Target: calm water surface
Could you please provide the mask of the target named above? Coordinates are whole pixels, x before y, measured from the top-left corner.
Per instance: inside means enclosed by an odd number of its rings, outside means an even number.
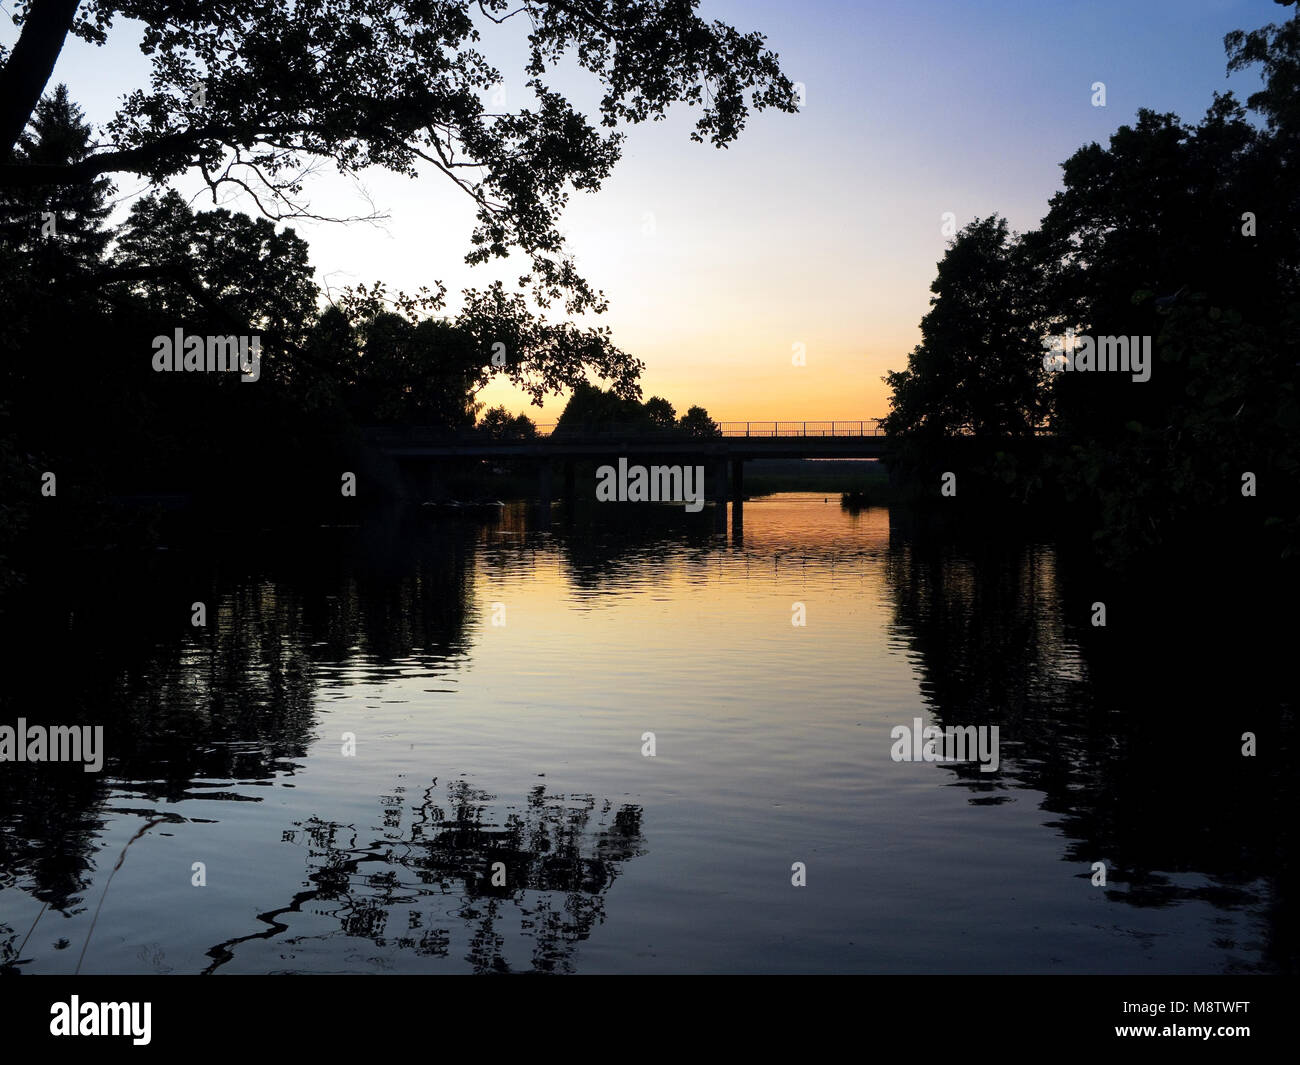
[[[1053,544],[982,535],[924,536],[882,508],[851,514],[820,496],[787,495],[746,504],[743,536],[712,536],[710,514],[643,508],[532,532],[527,508],[406,513],[289,542],[274,532],[110,562],[32,594],[6,614],[0,722],[103,723],[109,759],[100,775],[67,766],[0,765],[0,965],[27,973],[73,972],[105,973],[530,971],[1213,972],[1286,968],[1291,936],[1282,870],[1291,846],[1273,819],[1283,791],[1268,761],[1240,757],[1243,720],[1265,734],[1286,715],[1281,659],[1264,650],[1250,670],[1222,642],[1247,635],[1198,639],[1204,628],[1173,604],[1138,624],[1115,598],[1106,630],[1089,625],[1094,588],[1069,572]],[[922,722],[1000,726],[1000,769],[892,761],[891,728]],[[193,602],[207,603],[208,627],[189,625]],[[1109,864],[1106,887],[1091,883],[1095,861]],[[792,887],[792,863],[805,863],[807,887]]]

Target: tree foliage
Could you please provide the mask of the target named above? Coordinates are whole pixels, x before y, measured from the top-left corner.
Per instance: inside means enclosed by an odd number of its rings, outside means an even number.
[[[703,407],[693,406],[678,420],[671,402],[661,397],[652,397],[643,404],[632,397],[583,382],[576,385],[556,425],[556,433],[628,432],[635,433],[668,433],[678,435],[703,437],[717,435],[720,431]]]
[[[622,152],[623,126],[661,118],[674,102],[700,109],[692,137],[724,148],[740,134],[752,109],[796,110],[795,90],[761,36],[697,17],[695,3],[675,0],[434,0],[410,3],[354,0],[206,0],[180,5],[149,0],[19,0],[13,13],[22,33],[0,72],[0,187],[83,183],[103,174],[128,172],[156,182],[196,169],[214,190],[231,185],[247,192],[264,212],[278,216],[305,214],[304,174],[323,161],[348,174],[376,166],[413,177],[431,170],[450,180],[474,201],[477,219],[467,260],[478,263],[520,249],[531,258],[527,281],[541,304],[563,296],[571,313],[604,306],[564,252],[556,220],[571,191],[598,189]],[[142,51],[152,64],[150,86],[131,92],[107,127],[108,143],[85,158],[62,163],[6,157],[23,132],[68,34],[101,46],[124,18],[143,24]],[[519,106],[496,111],[492,92],[507,76],[488,60],[489,42],[508,33],[525,41],[528,61],[511,86]],[[589,73],[602,88],[597,115],[590,119],[554,88],[555,73],[568,62]]]
[[[1009,233],[1006,219],[992,216],[972,222],[958,234],[939,266],[929,313],[921,320],[922,343],[910,354],[907,369],[886,376],[893,393],[892,409],[883,426],[889,434],[944,436],[967,432],[995,439],[1030,434],[1042,421],[1041,386],[1044,372],[1036,327],[1032,267],[1018,240]]]
[[[1300,17],[1284,24],[1225,38],[1231,70],[1262,66],[1265,86],[1247,101],[1266,120],[1261,128],[1231,94],[1217,94],[1199,124],[1143,109],[1103,145],[1086,144],[1062,164],[1063,182],[1038,229],[1012,240],[998,219],[977,220],[959,234],[940,263],[933,302],[907,369],[890,375],[891,409],[885,428],[898,437],[905,462],[928,471],[962,431],[987,435],[988,447],[966,451],[972,470],[1005,481],[1021,500],[1038,494],[1087,505],[1110,555],[1131,556],[1220,522],[1282,528],[1284,552],[1300,544],[1300,463],[1296,323],[1300,316],[1300,189],[1295,86],[1300,85]],[[1146,382],[1124,372],[1042,372],[1043,340],[1067,334],[1152,339],[1153,364]],[[1055,434],[1031,462],[1009,445],[1018,434],[1042,422]],[[1241,492],[1248,473],[1260,486],[1257,501]]]
[[[679,420],[678,428],[684,435],[699,438],[705,438],[721,436],[721,428],[712,420],[704,408],[693,404]]]

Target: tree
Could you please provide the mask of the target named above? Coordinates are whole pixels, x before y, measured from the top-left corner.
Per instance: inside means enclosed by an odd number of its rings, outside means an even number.
[[[1235,72],[1257,66],[1263,66],[1264,86],[1247,98],[1247,106],[1263,115],[1271,132],[1286,138],[1288,152],[1293,151],[1300,136],[1300,18],[1294,17],[1282,25],[1273,24],[1248,32],[1237,30],[1226,35],[1224,41],[1229,58],[1228,71]],[[1297,0],[1275,0],[1282,7],[1295,7]]]
[[[174,327],[187,325],[194,332],[261,336],[266,372],[283,382],[307,368],[301,365],[306,334],[314,318],[319,295],[309,260],[307,244],[291,229],[278,229],[271,221],[225,210],[194,212],[173,189],[164,194],[147,196],[135,202],[121,230],[113,262],[100,274],[100,283],[120,298],[126,293],[138,300],[139,313],[153,321],[155,333],[169,333]]]
[[[22,31],[0,70],[0,188],[79,184],[109,173],[134,173],[157,183],[196,168],[215,193],[225,184],[245,189],[270,215],[304,214],[303,177],[314,161],[330,161],[347,174],[375,165],[414,177],[426,167],[449,178],[474,201],[478,218],[467,260],[478,263],[520,248],[532,259],[527,281],[542,305],[563,295],[571,313],[604,305],[564,254],[556,220],[571,190],[597,190],[622,152],[619,126],[660,118],[675,101],[701,108],[692,137],[724,148],[739,135],[751,109],[797,110],[796,93],[761,36],[697,17],[694,0],[431,0],[420,4],[372,0],[201,0],[183,5],[144,0],[18,0],[13,18]],[[69,34],[102,46],[120,16],[143,24],[142,50],[153,64],[150,88],[132,92],[107,127],[112,143],[84,158],[64,163],[35,162],[11,155]],[[485,100],[504,79],[482,49],[485,36],[496,38],[518,27],[529,57],[514,94],[522,106],[503,111]],[[596,78],[601,88],[598,129],[551,85],[551,73],[567,56]]]
[[[1040,446],[978,455],[975,469],[1012,484],[1021,500],[1050,489],[1085,507],[1110,561],[1203,532],[1210,537],[1227,528],[1281,526],[1283,548],[1300,545],[1300,400],[1296,393],[1297,329],[1300,322],[1300,162],[1295,88],[1300,82],[1300,17],[1283,26],[1227,35],[1230,70],[1263,65],[1265,85],[1249,102],[1265,116],[1267,129],[1255,127],[1231,94],[1218,94],[1197,126],[1144,108],[1103,145],[1086,144],[1063,163],[1063,185],[1038,229],[1014,241],[997,218],[964,229],[941,262],[931,309],[922,322],[923,342],[910,356],[908,368],[885,378],[894,389],[885,430],[903,438],[894,458],[919,469],[961,452],[942,440],[969,425],[976,435],[1018,434],[1047,416],[1054,436]],[[1043,381],[1038,337],[1070,331],[1092,337],[1151,338],[1150,377],[1139,381],[1129,372],[1063,372]],[[1239,505],[1253,480],[1271,485],[1257,504]]]
[[[647,419],[654,428],[664,431],[672,430],[676,425],[677,418],[675,410],[669,400],[656,396],[647,400],[644,404],[644,409]]]
[[[686,435],[691,437],[702,438],[721,436],[721,429],[711,418],[703,407],[694,404],[681,418],[678,424],[679,429]]]
[[[13,16],[21,31],[12,51],[0,50],[0,191],[82,186],[109,173],[132,173],[156,184],[196,169],[216,196],[224,186],[241,190],[271,219],[311,214],[302,194],[306,175],[324,161],[351,175],[374,165],[413,177],[430,170],[448,179],[473,202],[477,213],[466,261],[478,264],[520,250],[529,262],[518,283],[542,309],[561,299],[568,315],[604,312],[606,299],[580,275],[564,248],[557,220],[572,191],[597,191],[622,153],[623,126],[661,118],[674,102],[701,109],[691,137],[725,148],[741,133],[751,109],[797,110],[796,93],[761,36],[697,17],[694,0],[431,0],[419,4],[371,0],[202,0],[181,6],[152,0],[18,0]],[[462,325],[485,348],[479,385],[500,372],[537,401],[594,374],[630,397],[643,365],[612,344],[607,330],[544,322],[522,298],[499,285],[467,292]],[[153,64],[150,86],[131,93],[105,129],[105,143],[76,160],[33,160],[14,150],[69,34],[102,46],[120,16],[144,25],[141,49]],[[570,61],[593,76],[603,89],[596,116],[590,120],[550,85],[556,67]],[[509,88],[512,108],[495,104],[504,76],[487,58],[487,43],[517,32],[529,59]],[[308,354],[284,337],[283,378]],[[192,276],[183,283],[193,300],[225,303]],[[135,278],[160,264],[137,261],[130,268]],[[105,271],[104,284],[122,281],[121,270]],[[505,343],[509,361],[488,361]]]
[[[473,339],[479,360],[478,388],[486,385],[497,374],[503,375],[540,405],[545,395],[586,385],[589,372],[611,383],[613,393],[632,400],[640,394],[637,380],[645,365],[613,344],[608,327],[580,327],[570,322],[547,322],[532,313],[521,293],[508,293],[498,281],[484,290],[470,289],[462,291],[462,308],[456,319],[457,326]]]
[[[104,226],[112,184],[106,177],[79,186],[0,190],[0,321],[6,356],[0,363],[0,395],[13,399],[21,381],[31,373],[38,349],[48,351],[50,341],[57,339],[53,327],[93,312],[79,297],[78,283],[98,267],[111,234]],[[90,131],[79,108],[70,101],[65,86],[60,85],[53,94],[40,101],[14,152],[16,158],[51,166],[75,163],[89,152]]]
[[[501,404],[486,411],[479,423],[479,429],[493,440],[529,440],[537,437],[536,425],[524,414],[513,415]]]
[[[635,431],[647,426],[643,408],[635,398],[620,395],[612,390],[605,390],[584,381],[575,384],[570,397],[556,424],[555,431],[557,435],[607,431],[614,429]]]
[[[939,263],[930,310],[921,321],[922,341],[909,356],[907,369],[889,373],[885,379],[892,391],[890,412],[883,426],[890,435],[939,437],[970,433],[980,439],[998,440],[1031,434],[1041,419],[1040,385],[1044,376],[1042,344],[1036,326],[1036,291],[1030,266],[1018,239],[1009,233],[1006,220],[995,215],[972,222],[957,235]]]
[[[1176,116],[1140,110],[1135,123],[1118,128],[1106,148],[1091,143],[1063,163],[1063,189],[1053,197],[1039,232],[1029,238],[1056,331],[1067,327],[1088,336],[1158,337],[1172,304],[1199,293],[1254,317],[1276,298],[1272,258],[1285,250],[1276,243],[1278,222],[1261,157],[1259,136],[1231,95],[1219,95],[1199,126],[1184,125]],[[1152,351],[1158,362],[1148,380],[1137,385],[1126,375],[1111,373],[1059,374],[1052,383],[1053,423],[1060,430],[1093,439],[1123,435],[1129,422],[1162,423],[1166,413],[1186,395],[1188,366],[1166,360],[1156,340]],[[1269,221],[1268,233],[1243,237],[1242,207],[1248,204]]]
[[[1286,179],[1285,143],[1253,126],[1231,94],[1220,94],[1197,126],[1143,109],[1132,126],[1120,126],[1106,147],[1087,145],[1064,163],[1064,183],[1034,239],[1055,319],[1089,335],[1151,337],[1154,366],[1143,383],[1121,373],[1063,373],[1052,384],[1053,426],[1078,445],[1064,462],[1061,481],[1072,494],[1095,501],[1108,537],[1127,548],[1160,542],[1177,528],[1206,523],[1248,463],[1257,475],[1266,467],[1279,493],[1294,466],[1297,414],[1294,388],[1296,299],[1297,227],[1288,202],[1295,199],[1295,181]],[[1280,493],[1264,509],[1281,503]]]
[[[354,417],[361,423],[400,423],[442,426],[448,428],[471,428],[477,407],[472,395],[478,360],[472,339],[451,323],[428,318],[413,321],[394,311],[383,310],[363,320],[357,328],[358,354],[345,388],[346,401]]]
[[[33,253],[46,252],[36,257],[46,263],[56,258],[84,270],[99,262],[111,235],[103,226],[110,210],[107,200],[113,190],[112,182],[105,176],[81,184],[0,190],[0,234],[6,254],[28,257],[28,269],[38,264],[32,260]],[[84,120],[83,111],[70,100],[66,85],[61,84],[37,104],[29,126],[20,137],[14,155],[25,166],[62,166],[78,164],[90,154],[91,128]]]

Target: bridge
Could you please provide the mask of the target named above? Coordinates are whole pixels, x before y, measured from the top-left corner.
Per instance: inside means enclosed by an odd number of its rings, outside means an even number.
[[[679,428],[658,430],[613,424],[559,427],[555,423],[540,425],[534,437],[494,438],[480,429],[455,430],[427,427],[372,427],[362,431],[366,446],[398,463],[402,469],[437,460],[506,458],[536,461],[538,472],[538,493],[544,528],[549,524],[552,463],[563,463],[565,484],[563,498],[571,501],[575,497],[574,466],[577,461],[616,462],[618,458],[649,459],[703,466],[712,471],[708,496],[715,504],[715,523],[725,529],[727,500],[733,503],[733,521],[740,524],[745,461],[766,458],[882,458],[889,442],[876,419],[852,421],[731,421],[718,423],[715,435],[689,435]]]
[[[886,438],[878,419],[855,421],[751,421],[718,423],[719,433],[711,436],[687,435],[680,430],[648,430],[640,426],[605,425],[560,429],[553,423],[538,426],[535,438],[492,438],[481,430],[451,430],[423,427],[371,427],[362,432],[367,443],[392,457],[522,457],[575,458],[608,455],[707,455],[734,458],[875,458],[885,454]]]

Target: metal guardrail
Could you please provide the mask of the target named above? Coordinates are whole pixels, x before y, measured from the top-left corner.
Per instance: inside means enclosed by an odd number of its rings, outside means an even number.
[[[880,427],[881,418],[853,421],[726,421],[717,423],[723,437],[873,437],[886,435]],[[637,426],[601,425],[573,430],[576,435],[616,435],[621,433],[641,436],[662,435],[666,437],[678,437],[682,435],[679,429],[648,430]],[[539,436],[550,436],[556,427],[556,423],[543,423],[536,426]]]
[[[826,421],[718,422],[723,436],[758,437],[856,437],[885,435],[880,426],[880,418],[856,421]]]
[[[729,421],[717,423],[722,438],[835,438],[884,437],[879,418],[855,421]],[[365,429],[365,436],[376,442],[400,442],[479,443],[493,439],[476,429],[458,430],[416,426],[378,426]],[[635,437],[641,439],[660,437],[666,440],[679,440],[687,438],[679,428],[655,430],[638,425],[620,424],[576,425],[561,435],[583,438]],[[536,424],[536,438],[549,438],[554,434],[557,422]],[[513,437],[501,443],[520,443],[527,439]]]
[[[870,438],[883,439],[886,435],[880,426],[880,418],[857,421],[733,421],[717,423],[720,433],[712,437],[689,437],[678,428],[657,430],[647,429],[642,425],[618,424],[587,425],[566,429],[557,439],[579,443],[588,442],[645,441],[659,439],[669,442],[696,440],[804,438],[837,439]],[[556,422],[535,425],[535,437],[494,438],[477,429],[452,429],[424,426],[373,426],[362,428],[363,436],[373,444],[395,446],[446,445],[525,444],[530,440],[555,439]],[[970,426],[962,426],[947,435],[958,437],[974,437],[974,432]],[[1049,426],[1033,428],[1033,437],[1050,437],[1055,435]]]

